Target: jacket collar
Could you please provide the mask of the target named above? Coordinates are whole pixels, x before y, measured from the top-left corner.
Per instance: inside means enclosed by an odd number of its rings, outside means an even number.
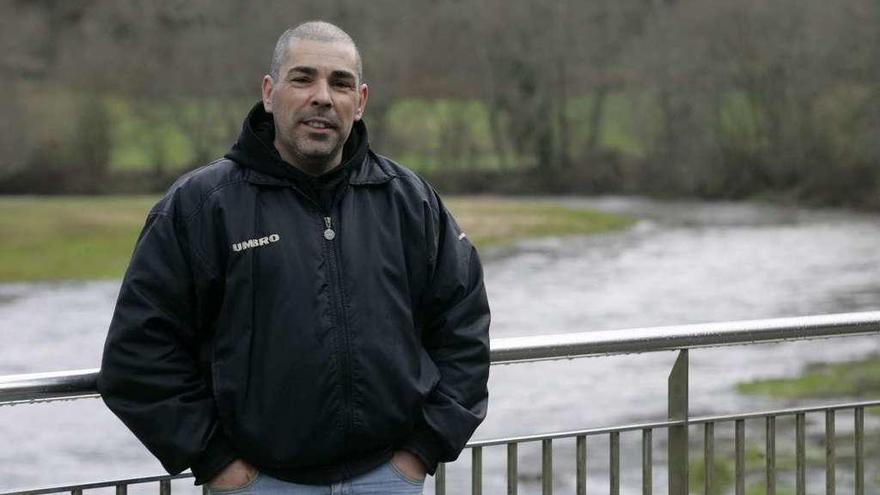
[[[242,166],[246,170],[245,179],[256,184],[278,186],[289,186],[315,179],[282,159],[272,143],[274,139],[274,122],[271,115],[265,112],[261,102],[257,102],[244,120],[241,133],[237,141],[225,156]],[[367,129],[362,119],[354,123],[352,130],[343,150],[343,163],[339,166],[348,170],[341,172],[347,174],[349,185],[373,185],[386,183],[396,176],[369,148]],[[340,173],[337,168],[327,174]]]
[[[370,150],[365,156],[361,166],[355,168],[349,178],[349,183],[353,185],[374,185],[386,183],[397,176],[383,161]]]
[[[350,185],[359,186],[380,185],[389,182],[398,175],[388,168],[374,153],[370,152],[365,156],[361,165],[353,169],[352,173],[349,177],[348,181]],[[295,184],[293,180],[268,174],[254,169],[245,167],[245,180],[254,184],[271,186],[288,187]]]

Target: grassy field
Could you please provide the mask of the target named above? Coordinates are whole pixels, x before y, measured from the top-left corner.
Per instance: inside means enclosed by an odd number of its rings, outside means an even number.
[[[785,399],[794,398],[832,398],[839,397],[872,398],[880,396],[880,356],[874,356],[864,360],[839,363],[816,363],[809,365],[799,377],[768,379],[739,384],[737,388],[740,393],[764,395]],[[877,407],[870,412],[880,413]]]
[[[128,197],[0,197],[0,282],[69,279],[96,279],[121,277],[128,262],[136,239],[148,211],[158,198],[151,196]],[[583,210],[577,210],[525,200],[485,198],[450,198],[447,203],[472,241],[480,248],[503,244],[530,237],[573,234],[590,234],[625,228],[632,224],[632,220],[619,216]]]
[[[0,197],[0,261],[0,281],[17,281],[63,279],[91,279],[121,277],[146,214],[157,198],[140,196],[131,197]]]
[[[578,235],[593,234],[623,229],[632,225],[633,219],[616,215],[588,210],[569,208],[526,200],[489,198],[453,198],[446,202],[462,228],[475,245],[481,248],[506,244],[526,238],[565,235]]]

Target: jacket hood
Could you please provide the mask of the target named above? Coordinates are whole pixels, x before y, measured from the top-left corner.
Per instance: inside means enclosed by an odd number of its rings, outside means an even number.
[[[343,177],[352,177],[360,173],[369,150],[367,130],[362,120],[355,121],[342,152],[342,162],[339,166],[319,176],[313,176],[285,161],[274,146],[275,130],[273,116],[265,111],[262,102],[257,102],[251,109],[244,121],[238,140],[226,154],[226,158],[233,160],[242,166],[276,178],[289,179],[299,183],[312,184],[338,180]]]

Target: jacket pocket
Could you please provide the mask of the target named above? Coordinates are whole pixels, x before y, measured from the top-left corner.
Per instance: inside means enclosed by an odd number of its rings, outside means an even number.
[[[422,486],[425,482],[425,478],[417,479],[413,478],[406,474],[396,466],[394,464],[392,459],[387,462],[387,466],[393,475],[400,480],[413,485]]]

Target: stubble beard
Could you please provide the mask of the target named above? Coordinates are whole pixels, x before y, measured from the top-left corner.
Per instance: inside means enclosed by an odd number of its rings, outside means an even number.
[[[294,132],[290,140],[282,140],[282,143],[287,149],[294,166],[314,175],[322,173],[338,165],[341,160],[341,152],[344,144],[341,135],[330,136],[325,140],[315,139],[308,136],[308,130],[301,134]]]

